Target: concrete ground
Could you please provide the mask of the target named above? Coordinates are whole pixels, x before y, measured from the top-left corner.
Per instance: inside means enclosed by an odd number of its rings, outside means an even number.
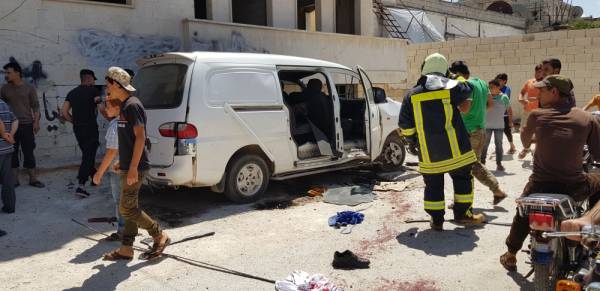
[[[146,188],[141,195],[141,206],[153,217],[157,217],[174,240],[190,235],[210,231],[217,232],[214,236],[171,246],[167,252],[215,265],[279,281],[295,270],[322,274],[347,290],[506,290],[531,289],[531,283],[522,276],[529,271],[525,254],[519,254],[519,272],[510,276],[498,262],[498,257],[505,251],[504,242],[509,227],[490,225],[476,229],[466,229],[447,222],[443,233],[430,231],[427,223],[405,223],[405,219],[427,219],[422,204],[423,179],[412,169],[399,174],[395,187],[401,191],[378,192],[377,199],[373,203],[350,207],[333,205],[303,195],[311,185],[328,185],[336,183],[362,183],[377,178],[367,170],[318,175],[284,182],[272,183],[269,192],[270,197],[290,196],[299,198],[287,209],[257,210],[251,205],[232,205],[221,195],[202,189],[152,191]],[[106,178],[87,200],[74,197],[75,169],[68,169],[44,173],[42,177],[48,188],[38,190],[25,185],[17,189],[18,202],[16,214],[0,214],[0,228],[9,233],[0,239],[0,282],[5,290],[274,290],[273,284],[267,283],[201,267],[168,258],[150,262],[135,259],[129,262],[107,262],[101,260],[102,254],[117,247],[117,243],[96,241],[103,237],[71,222],[71,217],[84,222],[89,217],[110,216],[114,210]],[[493,222],[510,222],[515,212],[514,198],[520,194],[531,171],[531,156],[522,161],[505,155],[506,173],[495,173],[502,187],[510,196],[497,207],[492,207],[492,193],[476,181],[476,211],[483,211]],[[328,226],[327,219],[338,211],[362,209],[370,205],[364,212],[365,220],[347,235]],[[331,266],[334,251],[341,251],[349,249],[371,260],[371,269],[349,271],[335,270]],[[107,234],[113,232],[113,227],[107,224],[91,225]],[[446,178],[446,192],[449,203],[453,193],[450,178]],[[488,167],[495,168],[495,162],[489,159]],[[135,244],[148,234],[143,232]],[[445,216],[451,220],[451,212]]]

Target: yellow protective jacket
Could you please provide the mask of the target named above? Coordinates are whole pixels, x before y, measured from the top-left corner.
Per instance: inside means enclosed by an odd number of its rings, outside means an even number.
[[[428,75],[422,77],[414,88],[409,91],[402,104],[399,119],[399,126],[403,135],[408,140],[418,144],[419,152],[419,172],[426,174],[436,174],[449,172],[476,162],[476,156],[470,145],[469,136],[464,124],[457,106],[470,98],[471,88],[465,83],[434,75]]]

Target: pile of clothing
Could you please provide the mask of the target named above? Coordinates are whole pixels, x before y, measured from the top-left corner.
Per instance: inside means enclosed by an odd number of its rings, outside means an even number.
[[[307,272],[301,271],[295,271],[288,275],[285,280],[277,281],[274,288],[278,291],[343,291],[344,289],[340,287],[337,287],[334,283],[330,282],[327,278],[320,274],[309,275]]]

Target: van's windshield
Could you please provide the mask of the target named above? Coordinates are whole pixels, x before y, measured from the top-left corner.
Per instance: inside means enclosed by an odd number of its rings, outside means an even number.
[[[184,82],[188,66],[183,64],[161,64],[142,68],[135,77],[133,81],[133,85],[137,90],[136,95],[142,102],[146,109],[162,109],[175,108],[180,106],[183,98]]]

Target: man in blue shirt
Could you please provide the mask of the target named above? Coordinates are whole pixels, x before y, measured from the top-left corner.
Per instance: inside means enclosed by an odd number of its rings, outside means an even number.
[[[512,154],[516,153],[516,148],[513,141],[513,137],[512,133],[513,123],[509,118],[508,109],[504,114],[504,132],[510,144],[510,148],[507,154]],[[508,96],[510,101],[511,95],[511,88],[507,85],[508,77],[506,73],[501,73],[496,76],[496,80],[500,82],[502,94],[503,93]]]

